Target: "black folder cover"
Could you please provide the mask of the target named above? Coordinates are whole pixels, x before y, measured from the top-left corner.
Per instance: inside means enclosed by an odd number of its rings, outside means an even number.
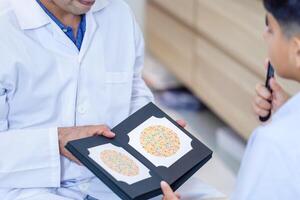
[[[161,194],[160,183],[163,180],[170,184],[173,189],[176,190],[206,163],[212,156],[212,151],[191,134],[179,125],[165,113],[152,103],[151,102],[122,122],[111,130],[117,135],[114,139],[109,139],[99,136],[94,136],[69,142],[66,147],[76,158],[121,198],[125,200],[145,200],[157,196]],[[190,138],[190,141],[186,140],[180,141],[182,145],[190,145],[191,149],[169,166],[156,166],[147,156],[144,152],[137,149],[129,144],[130,138],[128,134],[151,117],[159,118],[160,119],[164,118],[174,125],[185,135],[185,137]],[[102,165],[90,156],[89,148],[99,147],[110,144],[118,148],[120,147],[131,155],[147,169],[149,170],[149,176],[142,180],[133,183],[117,180],[111,171],[107,170],[107,166]],[[130,168],[128,172],[128,168],[124,173],[131,173],[128,180],[134,176],[136,172],[131,172],[134,168]],[[118,169],[114,168],[113,172],[121,173]],[[105,160],[111,163],[111,160]]]

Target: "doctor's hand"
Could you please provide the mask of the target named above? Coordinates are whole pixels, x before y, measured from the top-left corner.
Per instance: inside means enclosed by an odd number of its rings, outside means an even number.
[[[103,125],[96,125],[92,126],[84,126],[76,127],[58,128],[59,147],[60,153],[60,154],[81,165],[81,164],[65,147],[66,144],[70,141],[84,138],[97,135],[101,135],[108,138],[113,138],[115,135],[107,126]]]
[[[163,196],[164,195],[162,200],[178,200],[180,199],[180,195],[178,193],[174,193],[171,188],[166,182],[162,181],[161,184],[161,188],[163,192]]]
[[[263,117],[267,116],[269,113],[271,109],[273,114],[274,113],[284,104],[288,101],[289,97],[289,96],[286,91],[283,90],[283,89],[276,80],[276,79],[272,78],[270,81],[270,86],[273,92],[272,93],[262,84],[258,84],[256,87],[256,93],[253,104],[253,108],[255,112],[256,115]]]

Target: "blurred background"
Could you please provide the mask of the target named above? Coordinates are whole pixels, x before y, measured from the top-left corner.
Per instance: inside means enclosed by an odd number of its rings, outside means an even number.
[[[206,183],[211,185],[221,192],[228,196],[232,193],[240,164],[249,136],[259,123],[252,110],[252,102],[256,84],[265,80],[265,73],[264,64],[267,54],[262,35],[265,28],[265,12],[261,1],[257,0],[127,0],[128,4],[131,6],[144,33],[146,42],[146,52],[144,78],[155,94],[156,103],[176,119],[185,119],[188,123],[188,129],[196,136],[214,150],[213,158],[196,176]],[[300,88],[298,84],[279,80],[284,83],[288,92],[292,95]]]

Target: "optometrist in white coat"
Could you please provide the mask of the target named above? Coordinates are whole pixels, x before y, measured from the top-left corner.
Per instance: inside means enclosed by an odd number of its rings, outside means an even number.
[[[146,86],[141,76],[144,54],[144,45],[142,35],[130,9],[122,0],[86,0],[54,0],[58,2],[74,4],[76,8],[83,5],[92,7],[85,12],[86,29],[80,50],[56,23],[49,16],[36,0],[9,0],[9,6],[0,12],[0,200],[52,200],[85,199],[88,195],[98,199],[118,199],[111,191],[83,166],[76,164],[63,146],[68,140],[79,138],[93,134],[102,134],[108,137],[114,136],[103,124],[112,127],[116,125],[136,110],[153,100],[152,94]]]

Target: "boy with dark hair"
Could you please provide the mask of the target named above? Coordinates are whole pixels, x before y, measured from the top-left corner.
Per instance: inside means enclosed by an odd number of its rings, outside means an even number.
[[[255,130],[250,139],[247,148],[238,177],[236,189],[232,197],[233,200],[263,200],[286,199],[291,200],[296,199],[300,199],[300,100],[300,93],[289,99],[287,94],[277,82],[272,78],[270,82],[273,93],[271,93],[262,85],[258,85],[256,89],[257,94],[255,98],[254,109],[257,115],[266,117],[272,108],[273,115],[269,122]],[[300,0],[262,0],[267,11],[266,30],[264,34],[268,49],[269,60],[274,67],[278,76],[295,81],[300,82]],[[170,191],[170,187],[166,184],[162,182],[162,188],[165,194],[164,200],[173,200],[177,199],[176,195]]]

